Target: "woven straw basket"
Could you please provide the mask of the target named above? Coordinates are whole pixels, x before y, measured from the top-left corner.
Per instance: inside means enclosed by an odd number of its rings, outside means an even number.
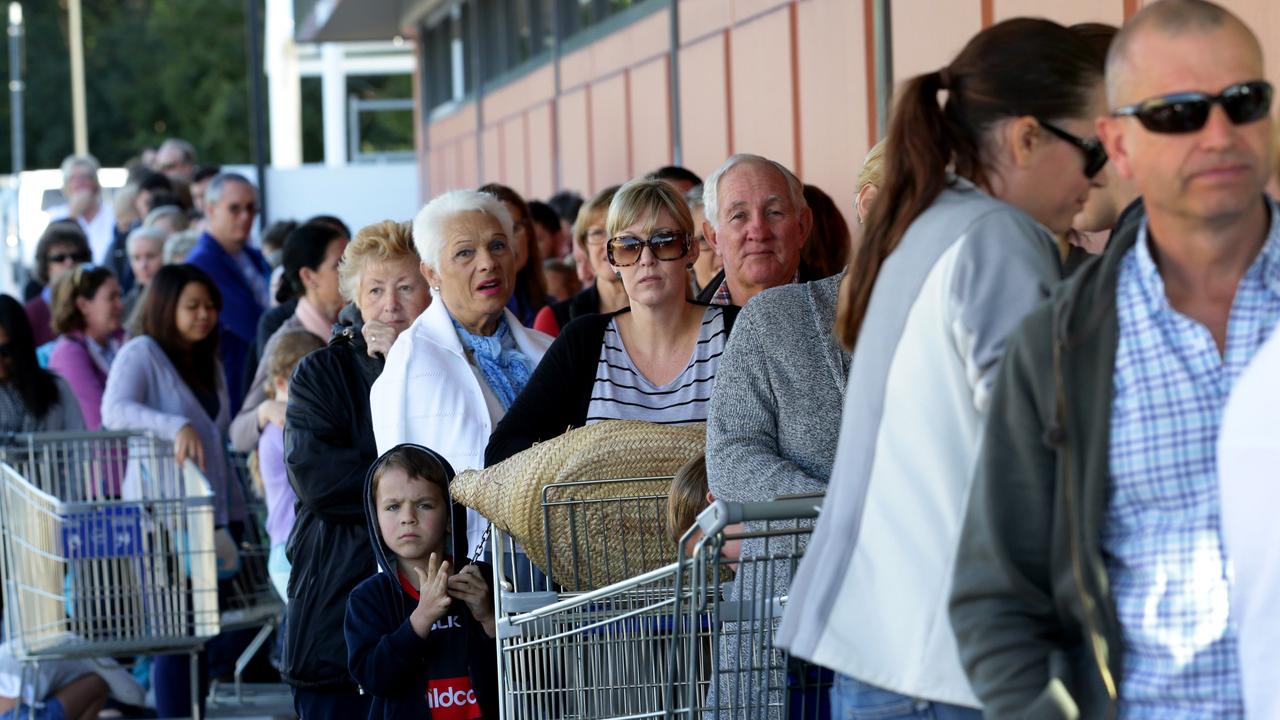
[[[522,545],[532,562],[566,590],[585,591],[617,582],[672,562],[675,548],[667,536],[665,517],[671,477],[684,463],[705,452],[705,424],[668,426],[636,421],[606,421],[572,430],[555,439],[535,446],[489,468],[462,472],[450,483],[452,498],[483,515]]]

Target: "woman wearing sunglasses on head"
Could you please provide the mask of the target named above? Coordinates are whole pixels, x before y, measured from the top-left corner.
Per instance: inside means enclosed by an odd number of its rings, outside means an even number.
[[[842,291],[835,331],[852,354],[839,441],[823,511],[792,586],[778,641],[797,657],[834,669],[831,716],[981,718],[980,706],[962,667],[946,608],[959,537],[991,391],[1008,336],[1063,275],[1055,235],[1070,229],[1107,157],[1094,135],[1095,118],[1105,112],[1102,54],[1076,32],[1044,19],[1010,19],[979,32],[945,69],[911,78],[901,89],[887,135],[885,179],[866,220],[863,244],[852,260]]]
[[[122,326],[123,310],[120,285],[111,270],[104,266],[81,265],[70,272],[62,274],[54,283],[53,304],[53,327],[59,334],[50,357],[49,368],[67,380],[79,401],[87,430],[93,431],[101,428],[101,402],[112,362],[126,339]]]
[[[34,277],[25,293],[25,310],[33,332],[36,348],[44,345],[56,338],[52,326],[52,284],[58,275],[83,263],[91,262],[91,253],[87,236],[75,221],[55,221],[48,225],[36,244]]]
[[[706,421],[714,377],[738,308],[702,305],[688,299],[688,270],[699,255],[692,218],[682,195],[660,180],[632,180],[619,190],[610,204],[606,223],[608,264],[624,285],[631,306],[615,312],[581,317],[564,328],[521,393],[492,434],[485,456],[485,465],[497,463],[535,444],[559,436],[565,429],[610,419],[640,420],[665,424],[688,424]]]

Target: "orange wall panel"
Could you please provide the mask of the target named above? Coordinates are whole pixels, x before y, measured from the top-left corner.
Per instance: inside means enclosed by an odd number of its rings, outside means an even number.
[[[589,108],[592,137],[592,192],[609,185],[622,183],[631,178],[630,137],[631,130],[628,111],[628,91],[626,75],[616,75],[592,85]]]
[[[758,154],[781,163],[789,168],[795,168],[796,129],[794,120],[791,12],[785,9],[761,17],[731,31],[730,55],[732,64],[730,75],[731,81],[732,151]]]
[[[453,188],[476,188],[481,184],[477,153],[477,137],[473,134],[462,138],[457,146],[457,160],[458,174],[454,183]]]
[[[734,22],[738,23],[749,20],[756,16],[790,3],[790,0],[732,0],[733,8],[732,12]],[[850,0],[845,0],[850,4],[855,4]]]
[[[641,65],[630,72],[630,126],[632,130],[632,166],[634,174],[642,174],[671,163],[669,67],[666,57]]]
[[[1123,22],[1124,0],[1074,0],[1068,3],[1047,3],[1042,0],[992,0],[994,20],[998,22],[1005,19],[1022,16],[1047,18],[1066,25],[1082,22],[1102,22],[1118,25]]]
[[[481,134],[483,167],[480,179],[481,184],[502,181],[505,159],[502,139],[498,126],[489,126],[484,128]]]
[[[935,71],[949,63],[972,36],[981,30],[981,0],[892,0],[892,46],[894,79],[897,84],[923,73]]]
[[[562,179],[562,187],[588,195],[594,190],[591,181],[591,140],[587,104],[589,94],[587,90],[578,90],[562,95],[559,100],[556,115],[560,130],[560,151]]]
[[[856,193],[855,179],[868,148],[869,127],[866,56],[862,42],[849,42],[850,38],[864,38],[862,7],[846,0],[811,0],[797,5],[797,29],[802,181],[819,187],[830,194],[852,227],[856,222],[853,205]],[[842,82],[833,86],[832,78],[841,78]]]
[[[669,51],[670,41],[669,12],[662,10],[651,14],[629,26],[603,38],[591,46],[593,79],[600,78]]]
[[[732,20],[732,4],[727,0],[679,0],[679,31],[681,44],[690,43],[711,33],[722,30],[730,25]]]
[[[554,71],[551,65],[547,65],[486,94],[483,104],[483,111],[486,122],[491,123],[504,120],[521,113],[530,106],[551,99],[555,94]]]
[[[529,157],[529,181],[528,192],[531,197],[544,199],[556,193],[555,180],[555,137],[551,105],[547,103],[532,108],[527,115],[527,122]]]
[[[679,87],[683,164],[704,178],[722,164],[729,154],[729,118],[727,93],[726,36],[722,33],[681,49],[679,62],[680,83]]]
[[[466,103],[452,113],[429,124],[428,137],[428,145],[433,146],[452,143],[464,135],[474,132],[476,127],[476,108],[474,103]]]
[[[528,169],[525,118],[523,114],[504,122],[501,126],[503,153],[503,165],[502,182],[523,195],[528,192]]]

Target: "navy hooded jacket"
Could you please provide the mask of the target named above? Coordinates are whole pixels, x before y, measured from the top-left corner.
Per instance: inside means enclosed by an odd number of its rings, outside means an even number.
[[[498,718],[496,646],[462,601],[456,599],[424,639],[418,636],[408,620],[418,603],[400,583],[397,560],[381,537],[372,486],[372,475],[389,453],[409,446],[434,456],[444,468],[446,480],[451,481],[455,473],[444,458],[425,447],[408,444],[395,447],[374,463],[366,479],[365,490],[370,539],[381,572],[361,582],[348,597],[345,625],[349,671],[365,692],[374,696],[369,718],[462,719],[475,716],[466,694],[452,689],[449,681],[466,677],[484,718]],[[450,501],[451,548],[467,548],[465,507]],[[468,564],[465,552],[452,551],[456,571]],[[476,563],[492,589],[492,568],[484,563]]]

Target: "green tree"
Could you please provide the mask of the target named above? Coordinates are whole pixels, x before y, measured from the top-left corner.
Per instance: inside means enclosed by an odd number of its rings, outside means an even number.
[[[196,145],[202,160],[227,163],[251,161],[250,102],[244,4],[238,0],[82,0],[89,148],[104,165],[120,165],[146,146],[154,146],[168,136],[182,137]],[[54,167],[73,150],[66,1],[25,0],[26,32],[25,56],[27,168]],[[9,94],[0,94],[0,127],[9,127]],[[0,168],[11,168],[9,143],[0,143]],[[8,55],[0,55],[0,72],[8,75]]]

